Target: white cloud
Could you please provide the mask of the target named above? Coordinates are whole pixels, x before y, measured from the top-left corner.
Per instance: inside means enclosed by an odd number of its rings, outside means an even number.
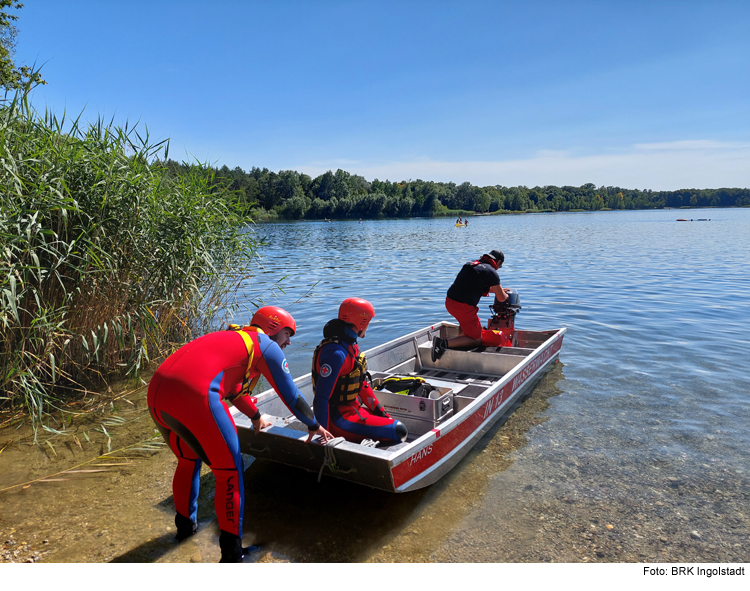
[[[750,143],[734,142],[721,142],[710,140],[686,140],[681,141],[658,143],[651,143],[635,144],[635,149],[652,150],[731,150],[737,149],[750,148]]]
[[[576,156],[569,152],[553,151],[541,151],[534,157],[520,160],[457,162],[435,161],[423,158],[406,161],[374,162],[350,161],[346,167],[333,163],[318,162],[296,167],[299,171],[316,176],[330,169],[343,168],[353,174],[359,174],[370,180],[376,179],[396,181],[415,179],[461,183],[467,181],[479,186],[495,185],[516,186],[572,185],[577,186],[587,183],[628,188],[667,190],[690,188],[750,187],[750,143],[726,143],[707,140],[692,140],[666,143],[636,144],[625,153]]]

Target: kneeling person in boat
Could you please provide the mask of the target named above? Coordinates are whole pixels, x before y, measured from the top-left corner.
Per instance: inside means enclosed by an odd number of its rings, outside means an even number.
[[[196,533],[200,470],[203,461],[211,468],[216,480],[215,505],[220,531],[221,562],[241,562],[246,549],[241,546],[244,509],[243,464],[235,424],[225,400],[229,400],[244,414],[250,417],[254,429],[259,430],[271,425],[262,418],[250,394],[262,373],[289,409],[309,430],[308,442],[317,434],[327,441],[334,437],[315,420],[312,410],[292,380],[282,348],[286,347],[296,330],[296,325],[291,315],[280,307],[266,306],[255,312],[250,325],[243,328],[234,325],[227,330],[207,334],[183,346],[164,361],[153,376],[148,389],[148,404],[153,420],[178,460],[173,482],[173,490],[178,541]]]
[[[314,352],[312,370],[314,397],[313,407],[316,419],[334,435],[356,443],[368,439],[392,444],[406,440],[408,430],[403,423],[390,417],[376,397],[367,379],[366,359],[360,352],[357,343],[357,337],[364,337],[370,321],[375,315],[373,306],[366,300],[359,298],[349,298],[340,305],[338,318],[329,321],[324,328],[324,338]]]
[[[431,355],[433,361],[439,359],[447,349],[468,348],[482,345],[482,335],[483,331],[478,314],[478,304],[482,296],[494,294],[499,302],[505,301],[509,290],[502,288],[497,270],[501,267],[504,261],[504,254],[498,250],[493,250],[487,254],[483,254],[479,260],[468,262],[464,265],[447,293],[445,304],[447,310],[459,323],[462,335],[450,339],[434,338]]]

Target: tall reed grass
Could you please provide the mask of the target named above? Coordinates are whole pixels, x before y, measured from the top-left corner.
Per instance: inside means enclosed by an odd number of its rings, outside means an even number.
[[[170,176],[159,162],[167,160],[167,143],[150,143],[147,133],[97,120],[92,125],[32,110],[26,93],[0,104],[0,404],[6,407],[26,406],[36,426],[45,426],[43,417],[61,401],[113,376],[137,376],[150,359],[168,354],[176,346],[222,322],[219,314],[231,307],[234,289],[246,276],[258,243],[245,230],[247,221],[234,210],[232,193],[215,181],[208,166],[194,165],[178,176]]]

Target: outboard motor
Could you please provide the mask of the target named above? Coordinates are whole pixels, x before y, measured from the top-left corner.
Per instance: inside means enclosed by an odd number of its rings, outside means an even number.
[[[489,307],[493,315],[488,321],[487,329],[482,331],[482,346],[509,347],[514,346],[515,340],[515,334],[514,321],[516,314],[520,312],[521,308],[519,295],[514,289],[507,292],[508,298],[501,303],[496,296],[493,305]]]

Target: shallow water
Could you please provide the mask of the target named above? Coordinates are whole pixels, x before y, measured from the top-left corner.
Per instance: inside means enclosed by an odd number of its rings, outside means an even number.
[[[255,297],[285,274],[284,292],[266,300],[291,310],[299,330],[286,352],[294,376],[306,373],[323,326],[346,296],[366,297],[375,305],[377,315],[360,345],[369,348],[445,318],[444,294],[462,263],[496,247],[506,252],[501,284],[519,290],[523,307],[516,327],[530,329],[568,328],[559,363],[511,418],[491,433],[446,479],[424,491],[394,496],[325,478],[258,461],[247,470],[246,541],[263,541],[262,561],[427,561],[488,562],[669,561],[746,562],[750,559],[749,416],[746,372],[750,359],[746,327],[749,310],[750,209],[476,216],[467,228],[454,228],[452,219],[280,223],[257,227],[272,243],[263,250],[262,267],[246,295]],[[210,474],[203,477],[199,535],[178,547],[172,541],[170,482],[174,462],[168,450],[127,453],[134,463],[105,473],[78,473],[77,478],[0,492],[0,538],[28,542],[17,558],[36,555],[43,561],[211,561],[218,558]],[[53,472],[107,450],[107,438],[93,427],[107,415],[126,417],[121,425],[107,427],[113,450],[153,434],[140,392],[128,400],[73,421],[70,435],[49,437],[56,451],[12,444],[0,456],[0,488]],[[0,448],[15,434],[0,431]],[[685,216],[712,221],[675,222]],[[479,312],[487,318],[488,297]],[[83,449],[69,439],[76,432]],[[95,445],[81,438],[85,429]],[[311,541],[310,530],[322,532]]]

